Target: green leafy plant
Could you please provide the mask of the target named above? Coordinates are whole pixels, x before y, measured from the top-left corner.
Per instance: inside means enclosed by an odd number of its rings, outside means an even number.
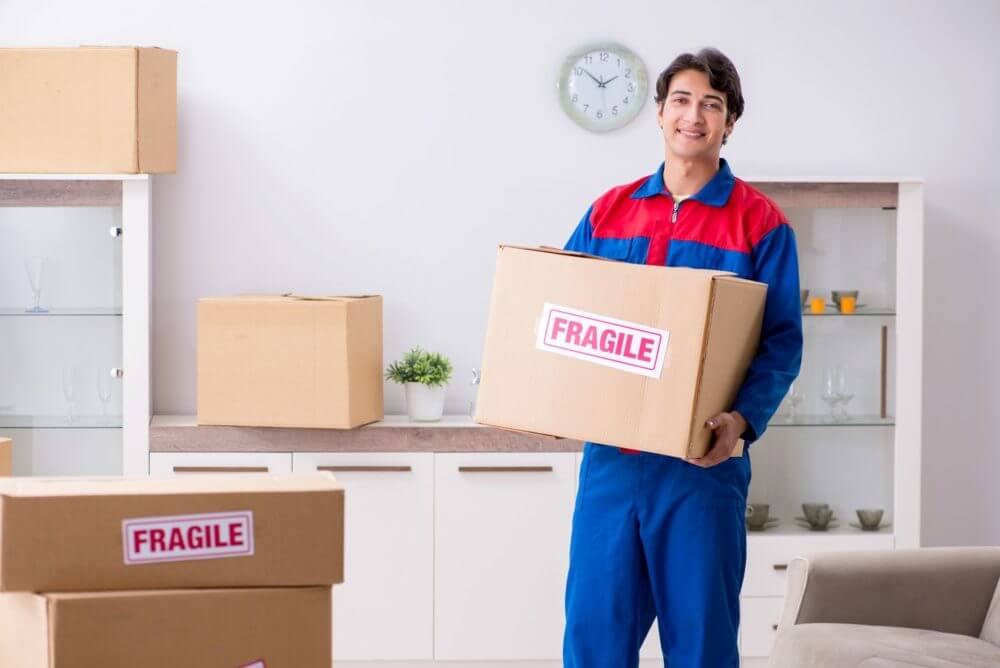
[[[404,354],[401,360],[391,363],[385,374],[386,379],[402,384],[413,382],[421,383],[430,386],[440,386],[445,384],[450,380],[453,369],[451,362],[445,357],[439,353],[427,352],[416,346]]]

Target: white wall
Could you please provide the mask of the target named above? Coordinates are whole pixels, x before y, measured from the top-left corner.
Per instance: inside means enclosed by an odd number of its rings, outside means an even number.
[[[467,407],[469,369],[478,364],[495,248],[501,242],[561,244],[592,199],[608,187],[652,171],[661,157],[651,103],[632,126],[608,136],[589,135],[566,120],[555,99],[554,80],[562,57],[581,43],[608,38],[624,42],[645,59],[653,77],[678,51],[716,44],[738,63],[748,107],[725,153],[738,175],[915,175],[927,178],[927,284],[924,538],[927,544],[1000,543],[999,450],[995,440],[1000,368],[994,345],[1000,321],[992,289],[1000,283],[996,114],[1000,106],[1000,2],[667,2],[554,0],[546,2],[379,1],[261,3],[7,0],[0,3],[0,43],[5,45],[156,44],[180,50],[180,164],[177,176],[157,177],[155,189],[154,409],[159,413],[192,413],[195,405],[195,299],[247,290],[384,293],[387,361],[415,343],[448,353],[458,369],[447,408],[454,413]],[[402,411],[402,393],[388,387],[387,411]]]

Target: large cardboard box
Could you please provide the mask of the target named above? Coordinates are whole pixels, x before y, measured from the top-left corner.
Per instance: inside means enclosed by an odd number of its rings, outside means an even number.
[[[12,440],[9,438],[4,438],[0,437],[0,476],[8,476],[12,475],[13,464],[12,447]]]
[[[197,395],[198,424],[207,425],[325,428],[354,428],[383,418],[382,305],[381,296],[321,297],[286,295],[281,296],[248,296],[200,299],[198,306]]]
[[[343,581],[344,491],[330,473],[296,475],[212,474],[156,478],[75,479],[71,478],[12,478],[0,480],[0,591],[50,592],[221,587],[329,585]]]
[[[629,264],[554,249],[501,246],[498,255],[478,397],[476,421],[493,426],[582,440],[681,457],[700,457],[711,445],[711,432],[704,425],[708,418],[730,407],[755,353],[759,340],[766,286],[717,271]]]
[[[329,587],[181,590],[87,593],[0,593],[0,665],[13,668],[103,668],[122,667],[165,668],[327,668],[331,667],[331,592]]]
[[[0,50],[0,172],[117,173],[175,172],[176,166],[176,141],[177,127],[176,80],[177,52],[158,48],[116,47],[82,47],[78,48],[6,48]]]

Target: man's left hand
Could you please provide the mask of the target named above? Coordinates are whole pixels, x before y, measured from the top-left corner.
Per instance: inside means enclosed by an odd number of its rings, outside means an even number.
[[[687,458],[686,461],[692,464],[707,468],[718,464],[728,459],[732,454],[741,436],[746,430],[748,425],[744,417],[737,411],[721,413],[711,418],[706,422],[706,426],[714,432],[714,443],[707,453],[701,458]]]

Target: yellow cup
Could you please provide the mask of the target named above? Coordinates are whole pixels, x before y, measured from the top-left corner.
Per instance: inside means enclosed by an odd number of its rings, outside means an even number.
[[[822,297],[813,297],[810,301],[810,309],[811,313],[816,314],[821,314],[825,312],[825,299]]]
[[[851,314],[855,312],[856,304],[856,298],[852,296],[842,296],[840,300],[840,309],[841,313],[847,314]]]

